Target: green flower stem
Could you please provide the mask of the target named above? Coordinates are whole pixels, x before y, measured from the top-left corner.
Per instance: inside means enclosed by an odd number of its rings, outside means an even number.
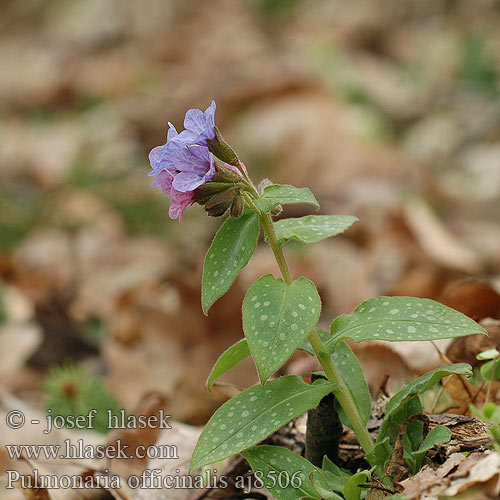
[[[371,436],[363,423],[355,403],[347,386],[337,370],[329,354],[324,351],[324,345],[321,340],[315,329],[309,334],[308,338],[325,373],[330,382],[338,384],[338,389],[334,391],[337,398],[354,430],[360,444],[364,451],[366,456],[373,450],[374,445]]]
[[[274,254],[283,278],[286,283],[291,284],[293,280],[284,256],[281,245],[279,244],[276,232],[270,215],[260,211],[251,198],[248,193],[244,193],[245,199],[252,209],[259,215],[262,227],[267,237]]]
[[[362,421],[355,403],[347,386],[335,367],[329,354],[325,352],[324,345],[314,328],[309,335],[308,338],[315,352],[317,358],[330,382],[338,385],[335,395],[347,416],[366,455],[372,451],[374,446],[371,436]],[[288,284],[292,283],[293,279],[289,269],[280,244],[270,215],[259,210],[248,193],[244,193],[245,199],[250,207],[259,215],[263,229],[274,254],[284,280]]]
[[[263,214],[261,217],[262,226],[267,237],[270,245],[272,249],[281,272],[283,278],[286,283],[291,284],[293,280],[289,269],[283,253],[282,246],[278,241],[276,231],[275,231],[271,217],[269,214]]]

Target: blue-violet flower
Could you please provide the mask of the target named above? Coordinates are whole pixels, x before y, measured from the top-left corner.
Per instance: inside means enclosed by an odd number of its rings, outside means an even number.
[[[153,170],[149,175],[157,175],[151,187],[160,187],[164,193],[172,199],[168,215],[173,219],[177,218],[181,221],[183,212],[192,201],[194,190],[201,185],[211,180],[216,172],[212,153],[209,152],[207,140],[216,138],[214,117],[216,105],[213,100],[205,112],[197,109],[191,109],[186,113],[184,123],[185,129],[180,134],[170,122],[166,144],[153,148],[149,155],[150,164]]]

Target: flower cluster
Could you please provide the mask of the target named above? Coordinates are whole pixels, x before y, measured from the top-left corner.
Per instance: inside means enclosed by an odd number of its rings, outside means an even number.
[[[216,172],[213,155],[209,150],[208,140],[216,140],[215,123],[215,116],[216,105],[214,100],[204,113],[197,109],[191,109],[186,113],[184,123],[185,129],[180,134],[170,122],[166,144],[154,148],[149,155],[150,164],[153,170],[149,175],[157,175],[151,187],[159,187],[168,196],[172,199],[168,215],[173,219],[182,220],[182,215],[187,206],[193,202],[194,191],[200,186],[213,179]]]

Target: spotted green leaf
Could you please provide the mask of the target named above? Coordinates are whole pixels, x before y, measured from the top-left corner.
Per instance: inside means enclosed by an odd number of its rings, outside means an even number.
[[[348,345],[344,342],[339,342],[331,356],[334,364],[341,377],[345,382],[358,409],[362,422],[366,425],[371,413],[371,399],[370,392],[362,371],[358,360]],[[336,399],[337,410],[343,424],[349,426],[350,424],[347,416]]]
[[[205,315],[216,300],[225,294],[235,280],[239,272],[248,262],[256,249],[259,232],[259,218],[253,211],[247,211],[238,219],[229,218],[224,222],[216,234],[205,258],[202,281],[202,307]]]
[[[345,342],[341,341],[336,344],[331,356],[334,365],[342,378],[345,382],[356,404],[362,420],[365,425],[371,414],[371,395],[358,360],[350,348]],[[350,427],[350,424],[347,416],[336,399],[336,407],[343,424]],[[308,340],[306,338],[298,348],[315,357],[315,354]],[[317,327],[316,330],[322,342],[326,343],[331,334]]]
[[[335,216],[319,215],[311,215],[303,217],[283,219],[274,223],[279,242],[282,243],[294,239],[304,243],[314,243],[339,234],[345,231],[358,220],[356,217],[340,215]]]
[[[257,385],[246,390],[234,397],[219,408],[206,425],[200,437],[192,456],[190,472],[198,468],[224,459],[258,443],[295,417],[318,405],[322,398],[333,390],[335,386],[321,379],[310,386],[302,378],[295,376],[285,376],[262,385]]]
[[[366,301],[357,307],[351,315],[341,315],[332,324],[330,328],[332,337],[327,343],[329,351],[340,339],[349,338],[357,342],[366,340],[409,341],[432,340],[456,337],[480,333],[487,335],[486,331],[474,321],[461,313],[432,300],[409,297],[378,297]]]
[[[210,391],[215,381],[221,376],[245,359],[250,356],[250,351],[246,339],[242,339],[228,348],[218,359],[211,371],[206,383],[206,387]]]
[[[289,185],[281,185],[275,184],[266,187],[260,197],[254,201],[255,203],[260,210],[264,212],[269,212],[279,205],[296,204],[310,204],[319,208],[319,204],[311,191],[307,188],[299,188]]]
[[[243,328],[251,353],[256,365],[261,382],[263,382],[284,364],[310,332],[316,326],[321,310],[321,300],[313,283],[305,278],[300,278],[287,285],[282,279],[276,279],[270,274],[262,277],[254,283],[245,296],[242,309],[243,317]]]
[[[312,472],[315,480],[324,490],[329,490],[328,483],[322,473],[321,469],[317,468],[304,458],[283,447],[264,445],[244,450],[242,454],[250,464],[257,478],[261,478],[265,488],[278,500],[299,500],[304,497],[321,500],[321,496],[316,490],[310,478]]]

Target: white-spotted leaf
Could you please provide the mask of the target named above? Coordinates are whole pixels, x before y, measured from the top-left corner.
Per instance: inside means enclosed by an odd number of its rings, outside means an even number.
[[[257,367],[261,383],[265,380],[283,365],[316,325],[321,311],[321,300],[313,283],[305,278],[300,278],[287,285],[282,279],[276,279],[270,274],[262,277],[254,283],[245,296],[242,309],[243,317],[243,328],[253,358]]]
[[[336,386],[324,381],[317,381],[311,385],[307,384],[302,378],[295,376],[285,376],[265,384],[252,387],[244,391],[225,403],[216,411],[203,430],[192,456],[190,467],[190,471],[221,460],[257,444],[295,417],[318,405],[322,398],[331,392]]]
[[[282,243],[294,239],[304,243],[314,243],[322,240],[343,233],[358,220],[355,216],[335,215],[330,216],[326,215],[310,215],[305,217],[282,219],[274,223],[279,242]]]
[[[335,345],[335,350],[330,354],[334,365],[342,378],[345,382],[356,404],[362,420],[365,425],[371,414],[371,395],[358,360],[350,348],[346,343],[341,341]],[[310,344],[306,338],[298,348],[306,352],[315,358],[315,353]],[[350,427],[350,424],[346,414],[336,400],[337,410],[343,424]],[[323,343],[326,343],[331,336],[329,332],[316,327],[316,331]]]
[[[275,184],[266,187],[260,197],[255,200],[256,205],[262,212],[269,212],[279,205],[296,204],[310,204],[319,208],[319,204],[311,191],[307,188],[299,188],[289,185],[281,185]]]
[[[206,314],[216,300],[225,294],[235,280],[239,272],[249,261],[256,249],[260,226],[258,216],[252,211],[246,211],[239,219],[228,218],[222,225],[217,232],[205,258],[202,281],[202,310]]]
[[[334,365],[342,378],[345,382],[358,409],[362,421],[366,426],[371,414],[371,399],[370,392],[362,371],[358,360],[348,345],[344,342],[339,342],[331,356]],[[343,424],[349,426],[350,424],[347,416],[340,405],[336,404],[339,415]]]
[[[221,376],[245,359],[250,356],[250,351],[246,339],[242,339],[228,348],[218,359],[212,369],[206,382],[206,386],[209,391],[211,390],[215,381]]]
[[[328,483],[321,470],[302,457],[283,447],[264,445],[244,450],[242,454],[250,464],[254,473],[261,477],[265,488],[278,500],[299,500],[304,497],[321,500],[321,495],[316,491],[310,478],[312,472],[315,479],[325,490],[329,490]]]
[[[341,339],[349,338],[357,342],[365,340],[410,341],[435,340],[445,338],[450,338],[481,333],[487,335],[486,331],[474,321],[461,313],[432,300],[409,297],[378,297],[366,301],[357,307],[352,314],[339,316],[332,324],[330,329],[332,337],[328,343],[329,351]]]

